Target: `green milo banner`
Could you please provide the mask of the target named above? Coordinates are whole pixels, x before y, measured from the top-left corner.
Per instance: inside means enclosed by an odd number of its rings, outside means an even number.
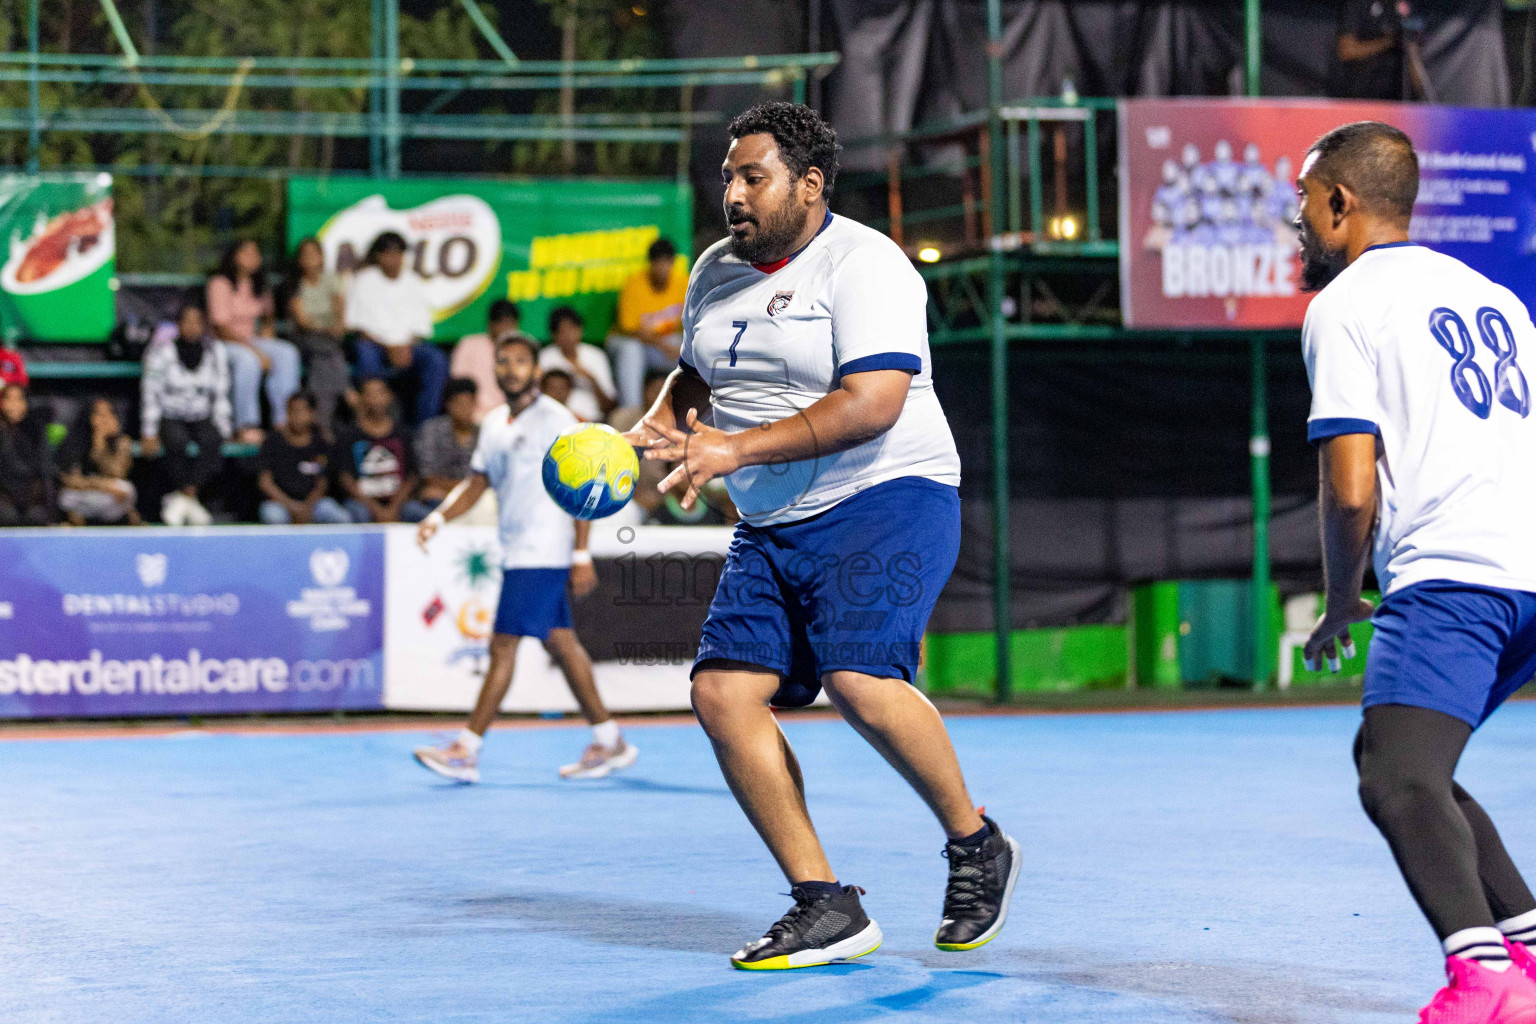
[[[103,341],[111,334],[115,320],[115,251],[111,176],[107,174],[71,175],[15,175],[0,175],[0,229],[9,244],[0,274],[0,334],[5,341],[70,342]]]
[[[691,236],[691,195],[687,187],[670,181],[409,179],[399,180],[296,178],[289,180],[287,229],[290,248],[311,234],[320,240],[328,268],[345,274],[359,266],[373,238],[390,229],[407,238],[407,269],[423,279],[433,307],[437,340],[450,340],[485,329],[487,308],[498,297],[518,302],[525,331],[545,339],[548,311],[570,304],[584,315],[587,340],[602,341],[612,320],[617,294],[626,278],[644,266],[646,248],[659,236],[669,238],[685,253]]]

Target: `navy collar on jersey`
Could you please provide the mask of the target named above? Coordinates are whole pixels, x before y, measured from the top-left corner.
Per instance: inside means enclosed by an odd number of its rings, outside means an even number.
[[[793,253],[775,262],[764,264],[754,263],[750,264],[757,270],[766,274],[771,274],[781,269],[803,252],[812,243],[808,242],[805,246]],[[833,216],[829,208],[825,214],[823,222],[812,241],[824,231],[832,223]]]
[[[1398,242],[1382,243],[1369,246],[1366,249],[1362,250],[1362,254],[1375,250],[1402,247],[1416,246],[1419,244],[1409,241],[1396,241]]]

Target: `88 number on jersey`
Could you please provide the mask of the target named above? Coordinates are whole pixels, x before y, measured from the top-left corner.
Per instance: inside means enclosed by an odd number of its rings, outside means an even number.
[[[1493,383],[1475,361],[1475,346],[1467,324],[1459,314],[1446,307],[1439,307],[1430,312],[1429,329],[1436,341],[1454,360],[1450,373],[1451,386],[1463,405],[1482,420],[1490,416],[1495,396],[1501,405],[1526,419],[1530,410],[1529,385],[1516,360],[1518,355],[1513,331],[1506,317],[1496,309],[1484,306],[1477,311],[1476,322],[1480,341],[1496,358]]]

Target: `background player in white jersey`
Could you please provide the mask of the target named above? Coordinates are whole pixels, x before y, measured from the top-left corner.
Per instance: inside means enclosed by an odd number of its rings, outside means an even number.
[[[1536,671],[1536,424],[1520,355],[1536,355],[1536,328],[1518,297],[1452,258],[1409,243],[1407,228],[1418,188],[1418,163],[1407,135],[1383,123],[1361,122],[1330,131],[1309,151],[1299,182],[1304,287],[1323,290],[1309,305],[1302,341],[1313,394],[1308,436],[1320,446],[1320,504],[1327,590],[1327,609],[1304,652],[1337,668],[1338,646],[1351,623],[1373,617],[1360,591],[1375,532],[1374,568],[1383,593],[1366,670],[1363,723],[1356,744],[1362,803],[1391,848],[1410,889],[1444,945],[1449,983],[1421,1014],[1421,1024],[1525,1024],[1536,1020],[1536,963],[1524,944],[1536,938],[1536,900],[1509,857],[1488,815],[1452,777],[1470,733]]]
[[[590,523],[571,519],[545,492],[541,474],[544,455],[561,431],[578,422],[564,406],[539,392],[537,352],[531,338],[510,334],[497,344],[496,376],[508,402],[484,415],[470,473],[419,526],[418,539],[424,549],[443,523],[466,513],[490,487],[497,494],[503,579],[490,645],[490,665],[467,726],[447,746],[418,748],[413,754],[425,768],[461,782],[479,781],[478,756],[482,740],[510,687],[520,637],[538,638],[559,666],[594,735],[580,760],[559,770],[565,778],[600,777],[636,762],[638,750],[626,741],[596,691],[591,661],[573,630],[567,585],[580,597],[590,592],[597,582],[587,544]]]
[[[688,480],[685,508],[709,480],[723,476],[742,517],[709,612],[693,671],[693,704],[732,791],[792,885],[795,907],[731,959],[740,968],[778,970],[863,956],[881,943],[880,929],[863,913],[857,886],[840,886],[809,820],[799,766],[769,706],[805,706],[825,687],[835,707],[908,781],[936,815],[948,839],[949,882],[935,944],[946,950],[972,949],[991,939],[1003,925],[1020,862],[1018,845],[973,808],[943,721],[912,683],[928,616],[954,565],[959,547],[959,459],[932,385],[923,282],[901,250],[885,236],[827,211],[838,162],[835,133],[808,107],[770,102],[736,117],[723,170],[730,237],[707,250],[695,266],[684,305],[681,365],[631,438],[649,457],[681,461],[660,489]]]

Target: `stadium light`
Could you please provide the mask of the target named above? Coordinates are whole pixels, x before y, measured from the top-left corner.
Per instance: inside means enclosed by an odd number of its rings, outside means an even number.
[[[920,248],[917,253],[917,258],[921,261],[927,263],[933,263],[937,262],[941,259],[942,255],[941,251],[936,247],[931,245]]]
[[[1053,238],[1060,240],[1072,240],[1077,236],[1078,224],[1074,217],[1067,215],[1052,218],[1050,225],[1050,232]]]

